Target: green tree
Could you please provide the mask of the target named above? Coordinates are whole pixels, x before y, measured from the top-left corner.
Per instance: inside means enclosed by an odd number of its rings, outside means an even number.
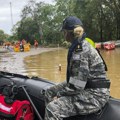
[[[109,40],[115,39],[119,39],[120,37],[120,4],[119,0],[66,0],[54,0],[55,4],[53,5],[42,2],[36,3],[35,0],[30,0],[27,5],[26,5],[22,11],[21,17],[21,21],[15,26],[14,31],[14,35],[20,39],[26,39],[32,42],[33,42],[33,39],[37,39],[42,44],[59,44],[63,42],[62,35],[61,33],[60,35],[60,29],[62,25],[62,22],[66,16],[74,15],[78,17],[82,20],[84,27],[88,37],[89,37],[95,41],[99,41],[103,42]]]
[[[103,1],[105,5],[109,8],[109,11],[111,11],[110,18],[112,19],[111,23],[112,21],[112,26],[110,26],[114,28],[114,29],[112,33],[112,35],[116,35],[114,37],[118,39],[120,39],[120,21],[119,23],[120,19],[120,1],[118,0],[106,0],[104,1]]]
[[[33,43],[33,40],[38,38],[36,38],[38,34],[38,28],[36,23],[30,18],[25,18],[27,19],[22,20],[19,27],[18,26],[17,33],[18,33],[18,37],[20,40],[24,39],[32,43]]]
[[[3,41],[6,37],[3,30],[0,30],[0,41]]]
[[[120,19],[119,15],[120,9],[118,9],[118,7],[120,3],[118,0],[112,0],[114,1],[108,0],[76,0],[76,6],[74,12],[75,12],[77,16],[81,18],[84,24],[85,29],[87,32],[88,36],[95,40],[95,41],[99,41],[103,42],[108,40],[117,39],[118,39],[120,34],[118,25],[119,26],[120,26],[118,22],[115,21],[118,19]],[[116,32],[117,36],[115,34]],[[116,30],[117,27],[117,32]],[[115,6],[116,4],[116,8]],[[115,12],[116,10],[116,14]]]

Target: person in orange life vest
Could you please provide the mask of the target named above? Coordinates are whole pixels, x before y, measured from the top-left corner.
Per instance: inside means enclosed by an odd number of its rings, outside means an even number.
[[[38,48],[38,41],[36,40],[34,40],[34,47],[37,48]]]

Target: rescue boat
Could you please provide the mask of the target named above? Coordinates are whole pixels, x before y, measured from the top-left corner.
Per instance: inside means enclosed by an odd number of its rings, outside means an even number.
[[[113,42],[105,42],[103,45],[104,49],[108,50],[112,50],[115,49],[115,43]]]
[[[18,74],[11,73],[7,72],[0,71],[0,88],[5,85],[13,84],[14,88],[22,86],[25,88],[26,92],[21,89],[22,90],[19,90],[15,96],[16,99],[21,100],[28,100],[33,103],[35,111],[35,120],[42,120],[44,119],[45,109],[45,98],[44,94],[46,89],[56,84],[45,79],[36,77],[30,77]],[[87,115],[82,115],[72,116],[68,118],[64,118],[63,120],[114,120],[120,120],[120,100],[112,97],[110,97],[110,99],[108,103],[106,104],[104,108],[103,108],[99,111],[95,113]],[[41,118],[39,117],[40,115],[41,117]],[[1,93],[1,88],[0,91]],[[27,95],[26,93],[27,91]],[[39,112],[36,112],[37,111]]]
[[[30,51],[30,44],[26,44],[22,46],[24,47],[20,47],[19,43],[18,45],[17,43],[14,47],[14,51],[17,52],[25,52]]]

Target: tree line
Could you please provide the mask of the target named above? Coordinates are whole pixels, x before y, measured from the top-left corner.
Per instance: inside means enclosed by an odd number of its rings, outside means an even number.
[[[79,17],[83,23],[85,31],[86,31],[88,37],[92,39],[96,42],[102,42],[112,40],[116,40],[120,39],[120,1],[118,0],[54,0],[54,4],[50,4],[42,2],[37,3],[35,0],[29,0],[28,4],[25,6],[21,13],[21,20],[15,25],[14,26],[12,30],[13,32],[13,36],[12,38],[21,40],[24,39],[28,40],[31,43],[33,43],[34,39],[38,40],[40,44],[59,44],[63,43],[63,36],[61,32],[60,31],[62,25],[62,21],[68,16],[73,15]]]

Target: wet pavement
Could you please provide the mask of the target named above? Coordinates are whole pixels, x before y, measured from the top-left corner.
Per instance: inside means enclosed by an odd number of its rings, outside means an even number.
[[[0,48],[0,71],[3,71],[8,72],[21,74],[24,73],[25,69],[24,68],[24,62],[23,62],[25,57],[33,55],[37,55],[38,54],[49,51],[53,51],[59,48],[40,48],[34,49],[36,48],[31,48],[31,50],[27,52],[11,52],[7,51],[4,49]]]

